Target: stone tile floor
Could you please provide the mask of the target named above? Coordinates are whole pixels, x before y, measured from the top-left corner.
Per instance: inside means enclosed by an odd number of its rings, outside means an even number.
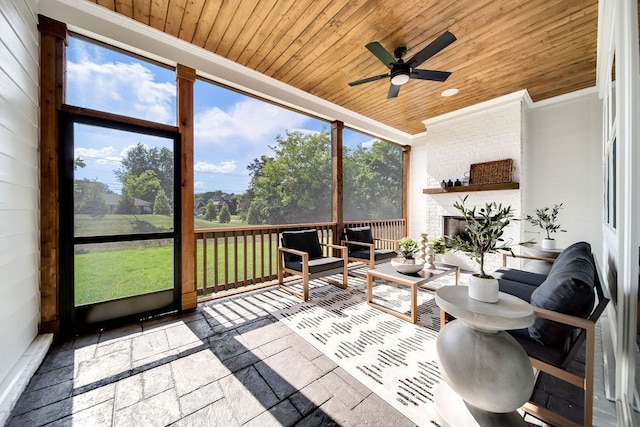
[[[261,311],[225,312],[201,304],[194,312],[184,315],[172,315],[83,336],[54,345],[19,400],[8,421],[7,426],[102,426],[192,426],[205,425],[228,426],[312,426],[327,425],[360,426],[364,425],[409,426],[414,424],[271,315]]]
[[[7,426],[167,426],[332,426],[413,426],[412,422],[270,314],[244,297],[232,305],[220,300],[202,304],[191,313],[164,316],[78,337],[54,345],[22,395],[7,422]],[[527,417],[528,425],[546,426],[531,417]]]

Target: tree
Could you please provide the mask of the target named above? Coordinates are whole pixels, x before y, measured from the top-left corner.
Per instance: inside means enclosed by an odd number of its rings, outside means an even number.
[[[262,219],[269,224],[283,224],[328,221],[331,217],[331,146],[328,131],[317,133],[304,133],[297,131],[287,131],[284,137],[278,135],[276,139],[277,145],[270,148],[275,152],[273,157],[262,156],[260,160],[255,159],[252,165],[257,165],[252,171],[251,186],[255,193],[255,200],[260,208]]]
[[[345,150],[344,163],[344,193],[345,197],[344,208],[344,220],[359,220],[389,218],[400,218],[402,214],[402,149],[397,145],[382,141],[375,141],[370,149],[361,146],[354,150]]]
[[[160,184],[171,202],[174,196],[173,192],[174,184],[174,165],[173,152],[169,149],[165,147],[160,148],[156,147],[150,148],[138,142],[136,146],[128,150],[121,162],[121,167],[114,172],[120,181],[124,186],[126,178],[131,176],[138,177],[147,171],[153,171]],[[146,201],[153,201],[153,198]]]
[[[256,203],[251,203],[248,210],[247,215],[247,223],[251,225],[257,225],[262,224],[261,218],[260,217],[260,213]]]
[[[123,194],[126,193],[136,198],[149,202],[154,201],[158,193],[162,188],[161,183],[154,171],[150,170],[145,170],[140,175],[128,174],[123,178]]]
[[[204,216],[207,221],[215,221],[217,217],[217,209],[212,199],[209,199],[208,203],[207,203]]]
[[[163,189],[160,188],[154,202],[154,208],[153,212],[157,215],[171,215],[171,207],[168,199]]]
[[[137,210],[135,206],[135,200],[133,196],[128,193],[123,191],[122,195],[119,200],[115,211],[119,214],[124,214],[128,215],[137,214]]]
[[[218,219],[219,223],[227,223],[231,222],[231,217],[228,205],[227,204],[223,204],[219,214],[219,218]]]
[[[86,179],[74,181],[74,211],[78,214],[88,214],[92,216],[102,216],[108,213],[109,209],[105,201],[105,194],[110,192],[107,185],[103,183]]]

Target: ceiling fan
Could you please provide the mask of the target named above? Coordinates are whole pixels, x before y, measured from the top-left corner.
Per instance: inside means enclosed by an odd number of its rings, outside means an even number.
[[[379,80],[390,76],[391,83],[387,97],[387,99],[397,97],[400,90],[400,86],[408,82],[410,78],[443,82],[451,75],[452,72],[429,70],[416,69],[419,65],[439,52],[455,41],[456,37],[450,31],[445,32],[406,62],[403,59],[407,52],[407,48],[403,46],[396,48],[393,56],[386,51],[379,42],[372,42],[364,46],[391,70],[389,73],[370,77],[347,83],[351,86],[354,86]]]

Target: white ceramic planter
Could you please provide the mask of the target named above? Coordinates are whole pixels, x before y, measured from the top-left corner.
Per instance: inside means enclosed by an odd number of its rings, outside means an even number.
[[[542,249],[549,250],[557,249],[556,248],[556,243],[555,239],[550,239],[544,238],[541,243],[541,245]]]
[[[483,302],[490,303],[497,303],[499,299],[499,284],[497,279],[491,278],[492,279],[481,278],[475,275],[471,275],[469,278],[469,283],[468,296],[473,299]]]

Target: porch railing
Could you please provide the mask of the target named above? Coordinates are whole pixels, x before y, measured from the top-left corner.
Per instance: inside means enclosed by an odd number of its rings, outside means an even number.
[[[202,229],[195,230],[196,248],[196,280],[198,295],[203,296],[268,282],[277,279],[277,248],[279,244],[279,236],[282,231],[314,228],[320,231],[321,243],[333,243],[336,231],[336,223],[313,223],[305,224],[270,226],[254,226]],[[393,240],[398,240],[406,234],[406,222],[400,218],[391,220],[346,222],[344,226],[371,226],[374,237]],[[339,236],[336,241],[340,241]]]

